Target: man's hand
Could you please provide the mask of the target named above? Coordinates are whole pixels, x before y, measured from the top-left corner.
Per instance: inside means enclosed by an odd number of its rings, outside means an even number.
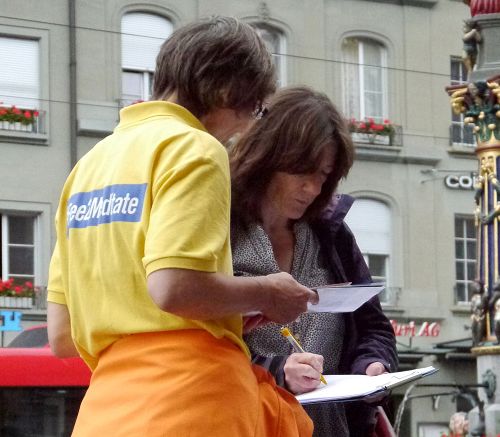
[[[268,319],[277,323],[288,323],[296,320],[299,315],[307,311],[307,306],[308,302],[317,303],[319,299],[317,293],[300,284],[288,273],[283,272],[275,274],[272,274],[265,277],[255,277],[254,279],[258,280],[262,287],[268,294],[268,299],[262,310],[264,316]]]
[[[317,388],[320,383],[320,377],[323,370],[323,356],[310,353],[294,353],[288,357],[284,367],[285,379],[288,389],[294,394],[299,394],[312,391]]]

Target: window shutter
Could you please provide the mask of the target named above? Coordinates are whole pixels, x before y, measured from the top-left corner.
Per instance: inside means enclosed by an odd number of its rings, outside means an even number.
[[[39,107],[40,78],[39,55],[39,44],[37,40],[33,40],[7,37],[0,37],[0,55],[2,67],[0,69],[0,100],[4,106],[16,105],[17,107],[25,109],[35,109]]]
[[[356,200],[345,219],[348,225],[352,230],[356,238],[358,245],[363,253],[374,254],[390,254],[391,242],[391,217],[389,208],[382,202],[375,200],[361,198]]]
[[[154,71],[156,63],[156,58],[159,52],[161,46],[167,37],[172,33],[173,29],[172,23],[167,19],[157,15],[145,13],[134,13],[125,14],[122,19],[122,68],[144,71]]]

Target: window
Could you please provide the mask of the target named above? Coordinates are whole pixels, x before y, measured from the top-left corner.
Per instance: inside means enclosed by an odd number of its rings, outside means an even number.
[[[382,282],[390,285],[390,280],[389,264],[391,249],[391,215],[390,210],[386,204],[380,201],[371,199],[361,198],[355,201],[346,218],[346,222],[353,232],[367,264],[369,268],[374,282]],[[385,302],[389,299],[388,293],[384,292],[379,298]]]
[[[344,39],[342,46],[344,71],[344,92],[345,110],[348,117],[358,120],[363,120],[367,118],[372,118],[379,123],[388,118],[387,101],[387,53],[385,47],[376,41],[364,38],[350,37]]]
[[[168,19],[154,14],[133,12],[125,14],[122,19],[122,104],[127,105],[138,100],[149,100],[151,95],[153,75],[157,55],[163,42],[173,31],[172,23]]]
[[[276,70],[278,81],[277,86],[282,87],[286,85],[286,73],[285,69],[286,61],[286,41],[282,32],[278,29],[269,25],[260,23],[255,25],[255,27],[258,33],[265,42],[268,49],[272,55],[272,57]]]
[[[0,261],[1,275],[4,280],[12,278],[17,281],[21,282],[28,281],[36,283],[37,253],[37,217],[32,215],[0,214],[1,222],[0,242],[1,252]]]
[[[0,52],[2,60],[2,67],[0,70],[0,101],[5,106],[17,105],[15,106],[22,109],[37,109],[39,105],[40,91],[39,43],[37,40],[7,37],[0,37]]]
[[[473,281],[477,277],[476,270],[476,250],[477,244],[475,227],[473,218],[469,217],[463,217],[457,216],[455,219],[455,263],[456,273],[455,296],[456,303],[469,303],[471,294],[469,287]]]
[[[33,39],[0,36],[0,57],[2,64],[0,71],[0,130],[38,132],[42,130],[39,107],[40,103],[40,65],[39,40]]]
[[[475,147],[475,143],[472,126],[468,125],[464,125],[464,114],[456,114],[452,111],[450,131],[450,140],[453,145],[459,145],[471,147]],[[468,82],[466,69],[461,59],[457,58],[451,58],[450,66],[451,72],[451,85],[458,85],[465,84]]]

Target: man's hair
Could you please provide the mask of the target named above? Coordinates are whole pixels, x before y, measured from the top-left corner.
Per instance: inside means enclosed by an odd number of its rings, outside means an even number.
[[[153,100],[164,100],[175,94],[178,103],[198,117],[206,114],[215,108],[226,108],[252,111],[258,108],[266,97],[275,91],[276,78],[271,56],[263,41],[252,27],[234,18],[218,16],[184,26],[175,31],[163,44],[157,57],[153,85]]]
[[[261,201],[275,172],[284,172],[292,174],[303,174],[312,173],[319,169],[324,151],[330,147],[334,153],[334,163],[333,170],[323,184],[321,192],[303,215],[306,220],[315,220],[330,200],[340,180],[347,175],[354,159],[354,148],[346,122],[326,95],[305,87],[292,87],[279,90],[270,100],[267,111],[263,117],[255,121],[251,127],[229,151],[231,169],[233,217],[244,222],[261,219],[260,214]]]

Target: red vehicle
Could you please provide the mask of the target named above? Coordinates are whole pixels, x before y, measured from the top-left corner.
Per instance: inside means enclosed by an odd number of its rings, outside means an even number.
[[[46,326],[38,326],[23,331],[6,347],[0,349],[0,437],[65,437],[71,435],[80,404],[90,380],[90,370],[80,358],[61,359],[56,357],[51,353],[48,343]]]

